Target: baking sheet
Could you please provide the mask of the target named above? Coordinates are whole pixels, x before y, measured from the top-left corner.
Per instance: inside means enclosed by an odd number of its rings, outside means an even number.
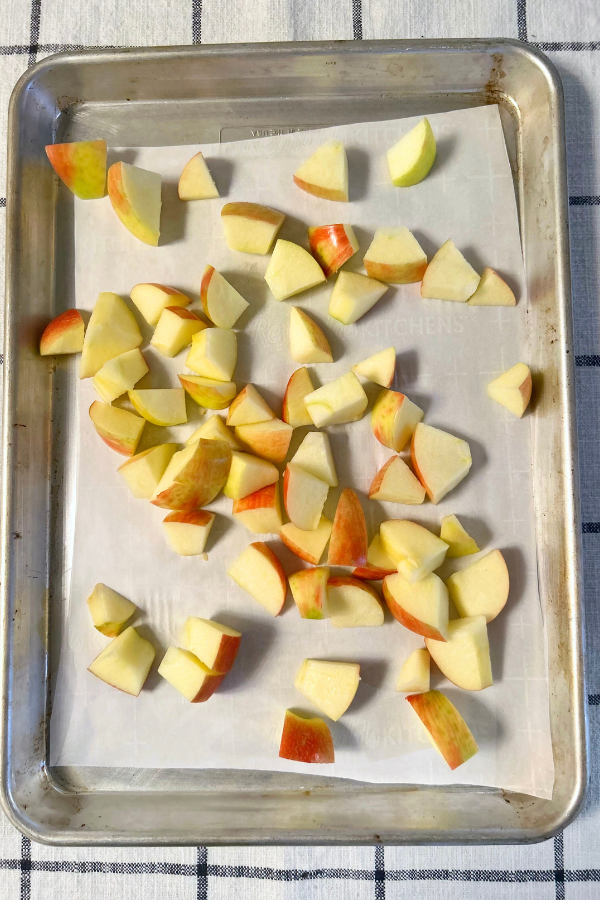
[[[99,290],[113,290],[125,296],[139,280],[172,283],[196,297],[203,266],[209,261],[223,272],[252,304],[240,320],[237,385],[253,380],[278,411],[286,379],[295,367],[286,351],[289,304],[293,302],[321,321],[331,341],[336,363],[311,367],[319,384],[343,373],[353,363],[394,342],[398,352],[397,386],[425,409],[427,422],[452,431],[470,441],[474,463],[468,478],[439,505],[407,508],[372,502],[365,505],[371,534],[383,518],[405,516],[435,527],[444,514],[458,513],[485,550],[499,546],[506,554],[513,584],[507,609],[489,628],[495,684],[481,694],[467,694],[434,677],[466,716],[482,751],[454,773],[422,741],[420,726],[394,685],[402,661],[422,641],[391,620],[379,629],[333,630],[329,622],[300,621],[290,597],[282,615],[274,621],[225,575],[226,566],[254,537],[227,517],[231,502],[222,496],[211,506],[219,515],[211,536],[208,562],[174,557],[164,543],[160,523],[165,513],[131,497],[115,470],[121,460],[98,440],[86,412],[95,395],[90,381],[77,382],[80,444],[75,540],[70,596],[61,611],[63,636],[51,724],[50,761],[52,765],[245,768],[304,772],[311,768],[276,757],[284,708],[307,706],[293,687],[294,676],[304,656],[359,660],[363,679],[353,706],[332,728],[337,762],[318,773],[378,782],[486,784],[549,798],[553,781],[543,620],[537,591],[529,419],[516,420],[485,397],[485,382],[519,359],[527,359],[527,309],[513,185],[496,106],[430,116],[438,142],[438,160],[428,179],[407,191],[390,188],[384,151],[411,126],[412,120],[354,125],[251,141],[202,147],[223,198],[184,206],[175,197],[180,169],[198,147],[143,148],[114,155],[161,173],[165,179],[162,247],[140,245],[116,220],[108,199],[94,203],[75,202],[76,297],[79,308],[91,309]],[[289,214],[279,236],[305,243],[307,225],[341,220],[355,225],[362,250],[347,268],[357,268],[377,226],[407,224],[430,254],[450,235],[475,266],[491,265],[508,278],[520,297],[517,309],[484,309],[420,299],[418,285],[392,287],[373,311],[349,329],[327,317],[328,285],[280,304],[272,300],[262,277],[269,259],[236,254],[226,249],[219,218],[223,203],[234,198],[266,203]],[[105,581],[140,606],[142,629],[157,645],[157,662],[189,614],[214,617],[245,632],[236,666],[210,703],[191,706],[153,672],[139,699],[119,694],[85,672],[87,665],[107,643],[91,626],[84,599],[96,581]],[[351,176],[351,204],[333,204],[299,192],[290,181],[296,166],[327,137],[346,140]],[[351,485],[364,497],[375,471],[391,454],[371,436],[368,415],[361,422],[329,429],[341,487]],[[172,363],[148,351],[151,373],[141,386],[178,386],[176,374],[184,370],[185,353]],[[189,425],[167,431],[147,424],[140,449],[173,437],[184,439],[201,421],[198,408],[188,400]],[[301,563],[272,539],[288,573]],[[340,489],[331,491],[325,512],[332,516]],[[297,429],[290,451],[294,451],[307,429]]]

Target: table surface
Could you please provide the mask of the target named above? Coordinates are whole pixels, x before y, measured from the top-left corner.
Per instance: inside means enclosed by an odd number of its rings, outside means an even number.
[[[436,0],[336,0],[172,0],[151,4],[138,0],[3,0],[0,21],[0,245],[4,244],[7,105],[13,85],[29,65],[60,50],[115,46],[145,46],[253,41],[409,38],[511,37],[523,40],[547,53],[562,75],[566,98],[572,268],[587,635],[587,669],[591,751],[591,783],[585,808],[576,821],[554,840],[528,847],[445,847],[421,848],[346,847],[54,849],[31,843],[11,827],[0,812],[0,896],[5,900],[59,900],[76,895],[80,898],[138,898],[223,900],[242,895],[246,898],[314,898],[322,896],[350,900],[409,897],[413,900],[507,900],[514,898],[584,900],[600,897],[600,502],[600,3],[596,0]],[[0,253],[0,288],[3,281],[4,253]],[[0,339],[4,328],[0,311]]]

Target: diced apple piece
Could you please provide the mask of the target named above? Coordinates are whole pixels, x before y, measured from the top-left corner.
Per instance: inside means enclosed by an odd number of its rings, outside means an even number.
[[[477,553],[480,549],[475,541],[466,531],[458,519],[455,515],[449,515],[442,518],[441,523],[440,537],[449,547],[446,558],[457,558]]]
[[[305,363],[320,363],[333,362],[333,358],[330,345],[325,335],[316,322],[300,309],[293,306],[290,311],[289,339],[290,355],[296,362]]]
[[[371,309],[389,288],[385,285],[360,273],[341,271],[338,275],[331,296],[328,311],[331,316],[346,326],[354,323]]]
[[[430,171],[436,156],[436,142],[428,118],[424,118],[406,134],[391,148],[387,152],[387,160],[391,178],[394,186],[405,187],[415,185],[424,179]]]
[[[299,245],[289,241],[278,239],[264,277],[275,300],[281,301],[311,288],[325,281],[325,276],[321,268],[311,254]]]
[[[343,143],[339,141],[330,141],[319,147],[295,172],[293,178],[295,184],[300,188],[308,193],[324,199],[336,201],[348,201],[348,166],[346,154]]]
[[[342,424],[359,420],[363,415],[368,404],[368,398],[361,384],[353,372],[349,372],[324,385],[305,397],[305,404],[314,425],[319,428],[335,424]]]
[[[398,452],[404,449],[418,424],[422,420],[424,412],[402,393],[388,390],[383,390],[378,396],[373,407],[371,415],[371,425],[375,438],[385,446]]]
[[[302,441],[291,462],[323,481],[332,488],[338,485],[338,480],[328,435],[322,432],[309,432]]]
[[[503,406],[517,417],[521,418],[528,406],[531,398],[532,388],[532,382],[531,373],[528,366],[523,363],[518,363],[488,384],[487,389],[488,396]]]
[[[219,381],[213,379],[190,375],[178,375],[182,387],[199,406],[210,409],[223,409],[229,406],[236,394],[237,389],[235,383]],[[236,443],[236,448],[240,445]]]
[[[139,347],[142,342],[142,336],[134,316],[122,299],[114,293],[106,292],[99,294],[85,333],[80,366],[80,378],[93,377],[107,361],[125,352]]]
[[[509,574],[504,557],[499,550],[494,550],[465,568],[451,575],[446,582],[450,596],[460,617],[468,617],[484,615],[489,624],[503,609],[508,599],[510,583]]]
[[[186,447],[202,438],[209,440],[224,440],[229,444],[232,450],[240,450],[241,446],[235,437],[233,433],[227,426],[220,417],[214,414],[194,432],[190,436],[186,442]],[[187,381],[190,376],[184,376]]]
[[[300,570],[290,575],[288,580],[291,593],[302,618],[320,620],[325,617],[325,609],[327,605],[327,585],[330,571],[328,567],[318,567]]]
[[[332,661],[312,659],[305,659],[302,664],[296,676],[294,683],[295,687],[322,712],[334,721],[338,720],[352,703],[360,682],[360,667],[358,663]]]
[[[316,530],[301,530],[291,522],[284,525],[280,531],[280,537],[282,541],[295,555],[313,565],[317,565],[320,561],[331,534],[332,524],[325,516],[322,515]]]
[[[192,337],[192,345],[186,360],[186,366],[201,376],[224,382],[230,382],[234,372],[237,360],[237,339],[235,331],[213,327],[199,332]]]
[[[155,657],[155,650],[151,643],[140,636],[134,628],[129,626],[114,639],[93,661],[88,668],[91,673],[106,683],[124,692],[134,696],[138,696],[145,682]]]
[[[246,591],[274,617],[280,614],[285,602],[287,591],[287,580],[280,562],[267,545],[261,542],[255,542],[250,544],[229,568],[228,573],[240,587]]]
[[[401,692],[418,693],[430,691],[430,656],[426,649],[422,648],[414,651],[403,664],[398,681],[396,686],[396,690]]]
[[[472,464],[470,448],[467,442],[441,430],[420,422],[413,433],[411,445],[411,460],[416,474],[423,485],[431,502],[437,504],[467,476]]]
[[[254,453],[259,456],[276,463],[282,463],[287,454],[293,431],[292,426],[278,419],[273,419],[266,422],[236,426],[235,431],[236,437]]]
[[[286,710],[278,757],[286,759],[313,764],[326,764],[335,762],[334,746],[330,731],[326,723],[319,717],[309,717],[300,716],[288,709]]]
[[[181,307],[166,307],[162,312],[150,344],[163,355],[168,358],[172,358],[191,343],[193,335],[209,327],[196,314],[189,310]]]
[[[433,573],[410,585],[400,574],[396,573],[385,578],[383,582],[384,597],[391,613],[398,622],[414,633],[442,642],[447,640],[449,608],[448,592],[442,580]]]
[[[329,565],[343,565],[361,567],[367,563],[368,537],[365,518],[361,503],[354,491],[346,487],[341,493],[336,510],[330,540],[328,560]]]
[[[126,456],[132,456],[135,452],[145,425],[146,420],[126,410],[111,406],[100,401],[94,401],[90,406],[89,415],[98,434],[109,447],[119,453]]]
[[[137,382],[148,372],[149,368],[140,350],[136,348],[107,361],[96,374],[93,379],[94,388],[106,403],[110,403],[118,397],[132,389]]]
[[[92,140],[49,145],[45,147],[46,153],[54,170],[68,188],[80,199],[86,200],[105,197],[106,187],[107,149],[106,140]]]
[[[318,527],[321,517],[324,504],[327,498],[329,488],[327,484],[293,463],[286,465],[283,483],[283,496],[285,508],[289,518],[299,529],[307,531],[314,530]]]
[[[235,398],[230,406],[227,418],[227,425],[232,426],[236,426],[250,424],[254,424],[271,420],[276,418],[275,414],[262,397],[256,388],[252,384],[248,384]]]
[[[480,277],[451,240],[447,240],[440,248],[432,258],[427,267],[421,283],[421,294],[423,298],[446,300],[464,303],[474,294],[480,281]]]
[[[186,699],[193,703],[205,702],[210,698],[223,681],[224,675],[218,673],[211,670],[190,651],[175,647],[169,647],[158,669],[158,673],[176,689]]]
[[[460,766],[478,752],[478,747],[472,734],[466,723],[454,705],[441,693],[433,689],[425,693],[414,694],[406,698],[426,729],[433,745],[440,753],[452,770]]]
[[[113,209],[124,226],[140,241],[157,247],[160,234],[161,195],[162,179],[160,175],[122,162],[118,162],[109,167],[107,178],[107,190]]]
[[[264,255],[268,253],[285,218],[285,214],[259,204],[244,202],[232,202],[225,205],[221,212],[222,221],[226,242],[229,249],[248,253]]]
[[[203,664],[216,673],[223,675],[230,671],[237,656],[242,636],[240,632],[212,620],[191,616],[186,620],[179,638],[183,648],[194,654]]]
[[[421,525],[407,520],[389,520],[381,524],[380,531],[383,547],[386,552],[397,567],[399,573],[411,584],[424,578],[439,567],[445,559],[448,545]]]
[[[358,251],[359,245],[351,225],[336,224],[323,226],[309,227],[308,232],[309,243],[311,251],[320,264],[327,278],[339,270],[343,264]]]
[[[312,420],[309,414],[304,401],[306,396],[315,391],[307,369],[303,367],[297,370],[290,376],[283,399],[282,419],[294,428],[312,424]]]
[[[114,637],[118,635],[126,621],[136,612],[136,605],[103,583],[97,583],[86,601],[91,615],[94,626],[101,633],[108,637]]]
[[[214,521],[215,515],[204,510],[186,511],[175,510],[167,515],[163,521],[164,529],[168,544],[174,552],[181,556],[197,556],[204,553],[207,540]]]
[[[140,415],[148,421],[158,426],[173,426],[187,422],[185,395],[183,388],[177,389],[156,389],[134,390],[128,391],[129,400]]]
[[[273,463],[244,452],[232,451],[231,467],[228,478],[223,491],[226,496],[233,500],[242,499],[279,480],[279,472]]]
[[[278,534],[282,526],[282,521],[278,483],[273,483],[233,502],[232,514],[235,519],[243,524],[252,532],[256,534]]]
[[[393,456],[387,462],[377,473],[369,490],[369,499],[381,500],[410,505],[422,504],[425,498],[425,489],[403,460],[398,456]]]
[[[367,554],[367,562],[365,566],[355,568],[352,573],[353,577],[369,580],[381,580],[387,576],[397,573],[397,569],[383,548],[380,535],[378,532],[374,537],[369,546]]]
[[[496,306],[516,306],[516,299],[514,293],[505,281],[490,267],[485,267],[482,272],[481,278],[478,286],[475,292],[468,301],[469,305]]]
[[[396,351],[395,347],[391,346],[356,364],[351,368],[354,373],[386,388],[390,387],[394,378],[396,363]]]
[[[151,502],[161,508],[189,511],[193,511],[202,508],[213,500],[226,482],[232,462],[232,453],[228,442],[219,440],[206,440],[202,438],[193,444],[174,454],[157,487]]]
[[[231,329],[249,304],[212,265],[207,265],[202,278],[200,294],[203,310],[210,320],[218,327],[225,329]]]
[[[202,152],[197,152],[186,164],[179,179],[178,188],[179,200],[186,201],[218,198],[220,195],[206,163]]]
[[[123,477],[133,496],[138,499],[151,499],[177,448],[176,443],[166,443],[152,447],[133,456],[119,467],[118,471]]]
[[[75,309],[69,309],[53,319],[45,328],[40,340],[40,355],[45,356],[49,355],[68,354],[81,352],[84,344],[84,321],[79,311]]]
[[[189,297],[174,288],[156,283],[139,283],[130,291],[130,298],[148,324],[152,326],[156,326],[164,309],[178,307],[183,308],[188,306],[191,302]]]
[[[452,620],[448,624],[446,641],[442,641],[426,638],[426,645],[431,657],[445,677],[457,686],[465,690],[477,691],[493,685],[486,620],[484,614]]]
[[[407,284],[421,281],[427,267],[427,256],[414,236],[406,227],[377,228],[372,242],[366,253],[363,261],[365,269],[370,277],[386,283],[401,284]]]
[[[370,627],[383,625],[384,619],[384,613],[377,593],[371,586],[356,578],[350,577],[331,577],[327,586],[327,604],[332,626],[338,628],[361,627]]]

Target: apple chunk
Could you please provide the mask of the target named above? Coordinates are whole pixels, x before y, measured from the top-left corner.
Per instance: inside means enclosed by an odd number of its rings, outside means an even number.
[[[134,390],[128,391],[128,397],[137,412],[148,421],[156,425],[168,427],[173,426],[187,422],[187,415],[185,397],[185,392],[182,387],[178,389],[156,389]]]
[[[282,526],[282,521],[278,483],[272,483],[240,499],[234,500],[232,510],[233,517],[244,525],[252,532],[256,534],[278,534]]]
[[[193,335],[209,327],[196,314],[189,310],[181,307],[166,307],[162,312],[150,344],[165,357],[172,358],[191,343]]]
[[[139,348],[135,348],[107,361],[96,374],[93,379],[94,388],[105,402],[110,403],[114,400],[133,388],[138,381],[148,372],[149,368]]]
[[[142,434],[146,420],[126,410],[111,406],[100,401],[95,401],[90,405],[89,414],[96,431],[102,439],[110,448],[123,455],[130,456],[134,454]]]
[[[276,418],[275,414],[257,390],[252,384],[247,384],[245,388],[236,396],[230,406],[227,418],[227,426],[239,426],[249,424],[254,424],[271,420]]]
[[[335,424],[342,424],[359,420],[363,415],[368,404],[368,398],[362,386],[353,372],[349,372],[324,385],[305,397],[304,402],[314,425],[319,428]]]
[[[186,164],[179,179],[178,188],[178,195],[180,200],[185,201],[219,198],[219,193],[207,165],[202,152],[197,152]]]
[[[160,231],[161,197],[162,179],[160,175],[123,162],[118,162],[109,167],[107,178],[107,190],[113,209],[124,226],[140,241],[153,246],[158,246]]]
[[[337,201],[348,201],[348,166],[346,154],[343,143],[339,141],[331,141],[319,147],[295,172],[293,178],[295,184],[303,190],[320,198]]]
[[[488,384],[487,389],[488,396],[503,406],[517,417],[521,418],[528,406],[531,398],[532,388],[532,382],[531,373],[528,366],[523,363],[518,363]]]
[[[330,541],[328,561],[329,565],[364,566],[367,560],[368,542],[367,528],[363,509],[359,499],[353,490],[346,488],[341,493],[336,510]]]
[[[121,474],[134,497],[138,499],[151,499],[169,463],[177,449],[177,445],[173,443],[166,443],[152,447],[133,456],[121,465],[117,471]]]
[[[278,419],[273,419],[266,422],[236,426],[235,433],[237,438],[256,455],[276,463],[282,463],[287,454],[293,431],[292,426]]]
[[[484,615],[488,624],[502,611],[508,599],[510,583],[509,574],[504,557],[499,550],[494,550],[468,566],[450,576],[446,582],[450,596],[460,617],[468,617]]]
[[[386,388],[390,387],[394,378],[396,363],[396,351],[395,347],[391,346],[354,365],[351,369],[354,373]]]
[[[449,602],[447,589],[442,580],[432,572],[421,580],[411,584],[404,579],[402,575],[396,573],[385,578],[383,582],[383,592],[388,608],[395,619],[409,630],[424,637],[429,637],[441,642],[445,641],[448,631]]]
[[[494,306],[516,306],[516,299],[514,293],[508,285],[492,268],[487,267],[483,269],[480,281],[478,287],[468,301],[469,305]]]
[[[213,440],[225,440],[230,446],[232,450],[239,450],[242,448],[233,433],[227,426],[220,417],[214,414],[195,431],[186,441],[186,446],[188,446],[201,438]],[[189,380],[191,376],[187,376],[185,380]]]
[[[44,356],[49,355],[80,353],[83,347],[85,326],[80,312],[75,309],[69,309],[53,319],[45,328],[40,340],[40,355]]]
[[[167,515],[163,521],[163,525],[168,544],[175,553],[181,556],[198,556],[203,554],[209,534],[215,519],[215,515],[204,510],[184,511],[175,510]]]
[[[440,248],[432,258],[423,276],[421,287],[421,294],[423,298],[465,302],[475,293],[480,280],[480,276],[467,261],[452,241],[448,240]]]
[[[424,487],[431,502],[437,504],[467,476],[472,464],[472,459],[469,444],[453,435],[420,422],[417,426],[412,437],[411,450],[411,460],[416,474]]]
[[[447,638],[444,642],[426,637],[426,645],[431,657],[444,675],[455,685],[465,690],[478,691],[493,685],[486,620],[484,615],[454,619],[448,623]]]
[[[218,327],[230,330],[249,305],[246,301],[213,266],[207,265],[202,278],[200,294],[203,310],[210,320]]]
[[[417,184],[427,176],[434,162],[436,155],[436,142],[428,118],[424,118],[387,151],[387,161],[393,186],[406,187]]]
[[[338,479],[329,441],[328,434],[321,432],[309,432],[302,441],[291,462],[323,481],[332,488],[338,485]]]
[[[308,232],[309,243],[311,251],[320,264],[327,278],[339,270],[343,264],[358,251],[359,245],[351,225],[336,224],[324,226],[309,227]]]
[[[360,680],[360,665],[356,663],[311,659],[305,659],[302,664],[296,676],[294,683],[295,687],[322,712],[334,721],[338,720],[350,706],[358,688]]]
[[[367,562],[365,566],[355,568],[352,573],[353,577],[369,580],[381,580],[388,575],[396,574],[397,569],[383,547],[380,534],[378,532],[374,537],[369,546],[367,554]]]
[[[371,424],[374,435],[381,444],[397,452],[403,450],[423,416],[424,412],[402,393],[388,390],[383,390],[378,396],[373,407],[371,415]]]
[[[206,666],[213,671],[223,675],[230,671],[236,658],[240,645],[242,636],[240,632],[212,620],[190,616],[184,624],[180,637],[181,646],[192,653]]]
[[[411,584],[421,580],[440,566],[445,558],[448,545],[421,525],[407,520],[389,520],[382,523],[380,527],[380,533],[384,549],[397,567],[399,573]]]
[[[306,717],[298,715],[288,709],[286,710],[278,757],[301,762],[315,764],[335,763],[334,746],[330,731],[326,723],[319,717]]]
[[[303,367],[293,372],[289,379],[283,399],[282,412],[282,419],[294,428],[312,424],[312,420],[309,414],[304,401],[306,396],[314,392],[314,388],[308,370]]]
[[[369,490],[369,499],[381,500],[410,505],[422,504],[425,497],[425,489],[406,464],[399,456],[393,456],[387,462],[376,474]]]
[[[352,577],[331,577],[327,586],[327,604],[332,626],[338,628],[361,627],[370,627],[383,625],[384,619],[384,612],[377,592],[369,585],[364,582]]]
[[[105,197],[107,160],[107,146],[105,140],[92,140],[48,145],[45,149],[49,160],[54,170],[68,188],[80,199],[86,200]]]
[[[317,566],[313,568],[300,570],[290,575],[288,580],[291,593],[302,618],[320,620],[324,618],[327,605],[327,585],[330,571],[328,567]]]
[[[191,398],[201,407],[211,409],[223,409],[229,406],[236,394],[237,389],[235,383],[231,382],[217,381],[213,379],[195,375],[178,375],[182,387]],[[236,443],[236,448],[240,445]]]
[[[224,495],[233,500],[239,500],[248,496],[265,487],[274,483],[279,480],[279,472],[273,463],[259,458],[247,453],[236,451],[231,452],[231,468],[224,489]]]
[[[235,331],[213,327],[205,329],[193,335],[191,348],[186,359],[186,366],[201,376],[224,382],[230,382],[234,372],[237,360],[237,339]]]
[[[156,283],[139,283],[130,291],[130,298],[148,324],[152,326],[156,326],[164,309],[178,307],[183,308],[188,306],[191,302],[189,297],[174,288]]]
[[[226,243],[229,249],[247,253],[265,255],[269,252],[277,234],[285,218],[285,214],[259,204],[244,202],[226,203],[221,212],[221,216]]]
[[[151,643],[140,636],[134,627],[129,626],[116,637],[111,642],[93,661],[88,668],[91,673],[106,683],[124,692],[134,696],[138,696],[145,682],[155,657],[155,650]]]
[[[342,271],[338,274],[331,296],[328,311],[330,316],[347,326],[354,323],[368,312],[378,301],[388,289],[387,285],[382,284],[374,279],[358,273]]]
[[[264,279],[267,283],[275,300],[281,301],[311,288],[325,281],[325,276],[320,266],[307,250],[297,244],[289,241],[278,239],[265,274]]]
[[[114,637],[119,634],[123,626],[136,610],[136,605],[103,583],[98,583],[94,587],[86,602],[95,628],[107,637]]]
[[[99,293],[85,333],[80,366],[80,378],[93,377],[107,361],[128,351],[139,347],[142,343],[142,336],[134,316],[120,296],[110,292]]]
[[[433,745],[438,750],[449,766],[453,770],[460,766],[478,752],[478,747],[472,734],[466,723],[454,705],[441,692],[430,690],[425,693],[411,695],[406,698],[426,729]]]
[[[414,651],[403,664],[396,687],[396,691],[415,693],[426,692],[430,690],[430,656],[426,649],[422,648]]]
[[[225,676],[210,669],[191,652],[177,647],[169,647],[158,669],[158,673],[176,689],[184,698],[193,703],[206,702],[220,685]]]
[[[228,569],[228,575],[274,617],[280,613],[284,605],[287,592],[287,580],[281,564],[278,559],[268,546],[262,542],[255,542],[250,544]]]
[[[333,362],[333,358],[330,345],[325,335],[316,322],[300,309],[293,306],[290,311],[289,339],[290,355],[296,362],[305,363],[320,363]]]
[[[283,489],[283,498],[288,517],[301,530],[315,530],[320,522],[323,507],[327,498],[329,487],[326,483],[293,463],[288,463],[284,474]]]
[[[449,547],[446,558],[457,558],[477,553],[480,549],[475,541],[466,531],[458,519],[455,515],[449,515],[442,518],[441,522],[440,537]]]
[[[226,441],[200,439],[193,444],[174,454],[157,487],[151,501],[155,505],[161,508],[190,511],[197,510],[211,502],[217,495],[227,480],[232,460],[232,450]]]
[[[280,537],[283,543],[298,557],[313,565],[318,565],[331,535],[332,524],[325,516],[321,516],[318,526],[315,530],[301,530],[291,522],[284,525],[280,530]]]
[[[414,236],[406,227],[393,227],[391,228],[379,228],[375,233],[373,240],[364,257],[364,267],[370,277],[386,283],[401,284],[407,284],[421,281],[427,267],[427,256]]]

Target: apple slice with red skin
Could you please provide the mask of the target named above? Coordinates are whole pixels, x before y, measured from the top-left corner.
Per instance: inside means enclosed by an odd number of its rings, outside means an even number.
[[[510,584],[509,574],[503,554],[495,549],[467,567],[451,575],[446,582],[450,597],[460,617],[484,615],[488,624],[502,611],[508,599]]]
[[[348,167],[346,153],[344,145],[341,141],[329,141],[319,147],[295,172],[293,178],[295,184],[304,191],[324,199],[336,201],[348,201]]]
[[[318,717],[309,717],[300,716],[288,709],[286,710],[279,752],[279,757],[300,762],[315,764],[335,763],[334,746],[330,731],[324,720]]]
[[[469,443],[447,432],[419,422],[414,431],[411,442],[411,460],[415,473],[424,487],[431,502],[437,504],[467,476],[472,464],[472,459]]]
[[[174,510],[166,516],[163,522],[168,544],[175,553],[182,556],[197,556],[203,554],[209,534],[216,515],[201,509],[190,511],[184,511]]]
[[[349,260],[359,249],[359,245],[351,225],[335,224],[322,226],[309,227],[308,232],[309,244],[311,251],[321,266],[327,278],[339,270],[343,264]]]
[[[93,401],[88,412],[98,434],[109,447],[119,453],[126,456],[132,456],[135,452],[143,431],[146,420],[126,410],[111,406],[100,401]]]
[[[95,628],[101,633],[108,637],[113,637],[117,636],[125,624],[135,612],[137,607],[129,600],[103,583],[98,583],[94,587],[86,602]]]
[[[376,474],[369,490],[369,499],[381,500],[403,504],[416,505],[423,503],[425,496],[425,489],[403,460],[398,456],[392,456]]]
[[[184,201],[208,199],[214,199],[220,196],[202,153],[198,151],[186,164],[179,179],[178,188],[178,195],[180,200]]]
[[[150,503],[162,508],[189,511],[197,510],[211,502],[217,495],[226,482],[231,465],[232,450],[226,441],[201,439],[173,455]]]
[[[367,563],[365,567],[356,567],[352,573],[353,577],[368,580],[381,580],[388,575],[395,574],[397,571],[396,567],[385,551],[382,544],[380,535],[378,532],[370,543],[367,555]]]
[[[189,297],[176,289],[168,286],[156,283],[139,283],[130,291],[130,297],[140,313],[149,325],[156,326],[164,309],[176,307],[187,307],[191,302]]]
[[[291,592],[301,617],[308,619],[324,619],[327,603],[327,588],[330,570],[323,565],[312,568],[300,570],[290,575],[288,581]]]
[[[326,483],[292,463],[288,463],[284,474],[283,487],[283,496],[285,508],[289,518],[300,530],[313,530],[317,528],[321,518],[323,507],[327,498],[329,487]]]
[[[380,385],[385,388],[390,388],[393,381],[396,367],[396,350],[394,346],[390,346],[352,366],[352,370],[355,374],[363,377],[372,382]]]
[[[212,671],[191,652],[177,647],[169,647],[158,669],[158,673],[174,687],[188,700],[193,703],[205,702],[210,698],[223,681],[224,675]]]
[[[278,616],[284,605],[287,593],[287,580],[280,562],[271,549],[264,542],[252,542],[228,569],[228,573],[233,580],[273,616]]]
[[[359,499],[355,492],[349,488],[345,488],[341,493],[336,510],[330,541],[328,559],[328,564],[361,567],[367,563],[368,539],[366,523],[363,509]]]
[[[79,311],[75,309],[69,309],[53,319],[45,328],[40,340],[40,354],[44,356],[49,355],[68,354],[80,352],[83,348],[85,327],[83,319]]]
[[[479,749],[471,732],[463,718],[449,699],[439,691],[431,690],[427,692],[412,695],[405,697],[425,727],[432,742],[453,771],[477,753]]]
[[[320,363],[333,362],[333,358],[330,345],[320,326],[300,308],[292,306],[290,312],[289,341],[290,355],[294,361],[301,363]]]
[[[167,358],[173,358],[185,347],[191,343],[194,334],[208,327],[195,313],[188,309],[180,306],[171,306],[164,309],[161,315],[150,343],[159,352]]]
[[[427,267],[427,256],[412,233],[405,226],[377,229],[372,242],[364,257],[364,266],[369,276],[382,282],[398,284],[407,284],[421,281]]]
[[[491,268],[487,267],[483,269],[480,281],[476,290],[468,300],[468,305],[479,306],[516,306],[516,299],[514,294],[509,285]]]
[[[276,418],[275,414],[253,384],[247,384],[239,393],[231,403],[226,422],[227,426],[234,426],[259,423]]]
[[[105,139],[47,145],[45,149],[49,160],[54,170],[68,188],[79,198],[84,200],[103,198],[106,192],[107,146]]]
[[[236,658],[241,643],[242,633],[212,620],[189,616],[184,624],[180,637],[182,647],[191,652],[210,669],[219,674],[223,675],[230,671]]]
[[[434,572],[411,585],[398,573],[397,573],[386,577],[383,581],[383,594],[389,610],[396,620],[409,630],[424,637],[443,642],[447,640],[449,607],[448,592],[444,583]]]
[[[384,389],[378,396],[373,407],[371,415],[371,424],[374,435],[379,442],[397,453],[404,449],[418,424],[422,419],[425,413],[402,393]]]
[[[322,515],[316,530],[301,530],[291,522],[283,525],[279,535],[282,541],[296,556],[313,565],[318,565],[331,535],[332,524],[326,517]]]
[[[307,369],[303,367],[293,372],[288,382],[283,400],[282,419],[294,428],[312,424],[312,420],[304,402],[304,398],[315,391]]]
[[[423,526],[412,521],[399,519],[382,522],[380,532],[383,548],[397,567],[398,572],[412,585],[440,567],[446,556],[448,545]]]
[[[243,524],[252,532],[256,534],[278,534],[282,526],[282,520],[280,504],[278,483],[272,483],[242,498],[233,501],[232,514],[235,519]]]
[[[224,489],[224,495],[233,500],[240,500],[279,480],[279,472],[273,463],[250,454],[238,451],[232,451],[231,468]]]
[[[532,388],[532,377],[529,367],[523,363],[518,363],[488,384],[487,389],[488,396],[503,406],[520,419],[528,406],[531,398]]]
[[[202,279],[200,293],[202,306],[205,314],[218,328],[231,329],[238,319],[247,308],[249,304],[212,265],[208,265],[205,269]]]
[[[235,435],[247,448],[258,456],[276,463],[282,463],[287,454],[292,436],[292,426],[278,419],[272,419],[265,422],[236,426]]]
[[[441,641],[427,637],[425,642],[431,657],[445,677],[454,684],[464,690],[479,691],[491,686],[493,683],[487,626],[484,615],[478,615],[451,620],[448,624],[446,641]]]
[[[384,613],[379,596],[373,587],[354,577],[335,576],[330,578],[327,587],[327,605],[332,626],[336,628],[363,627],[370,627],[384,625]]]
[[[223,409],[229,406],[236,393],[236,385],[232,382],[223,382],[199,376],[185,374],[178,376],[181,385],[189,396],[200,406],[205,409]],[[240,445],[236,443],[236,448]]]
[[[269,252],[277,234],[286,217],[283,213],[259,204],[248,202],[229,202],[221,209],[221,216],[226,242],[229,249],[247,253],[265,255]]]
[[[107,191],[114,211],[126,229],[139,240],[152,246],[158,246],[160,233],[161,197],[162,179],[159,174],[119,161],[110,166],[107,175]]]

